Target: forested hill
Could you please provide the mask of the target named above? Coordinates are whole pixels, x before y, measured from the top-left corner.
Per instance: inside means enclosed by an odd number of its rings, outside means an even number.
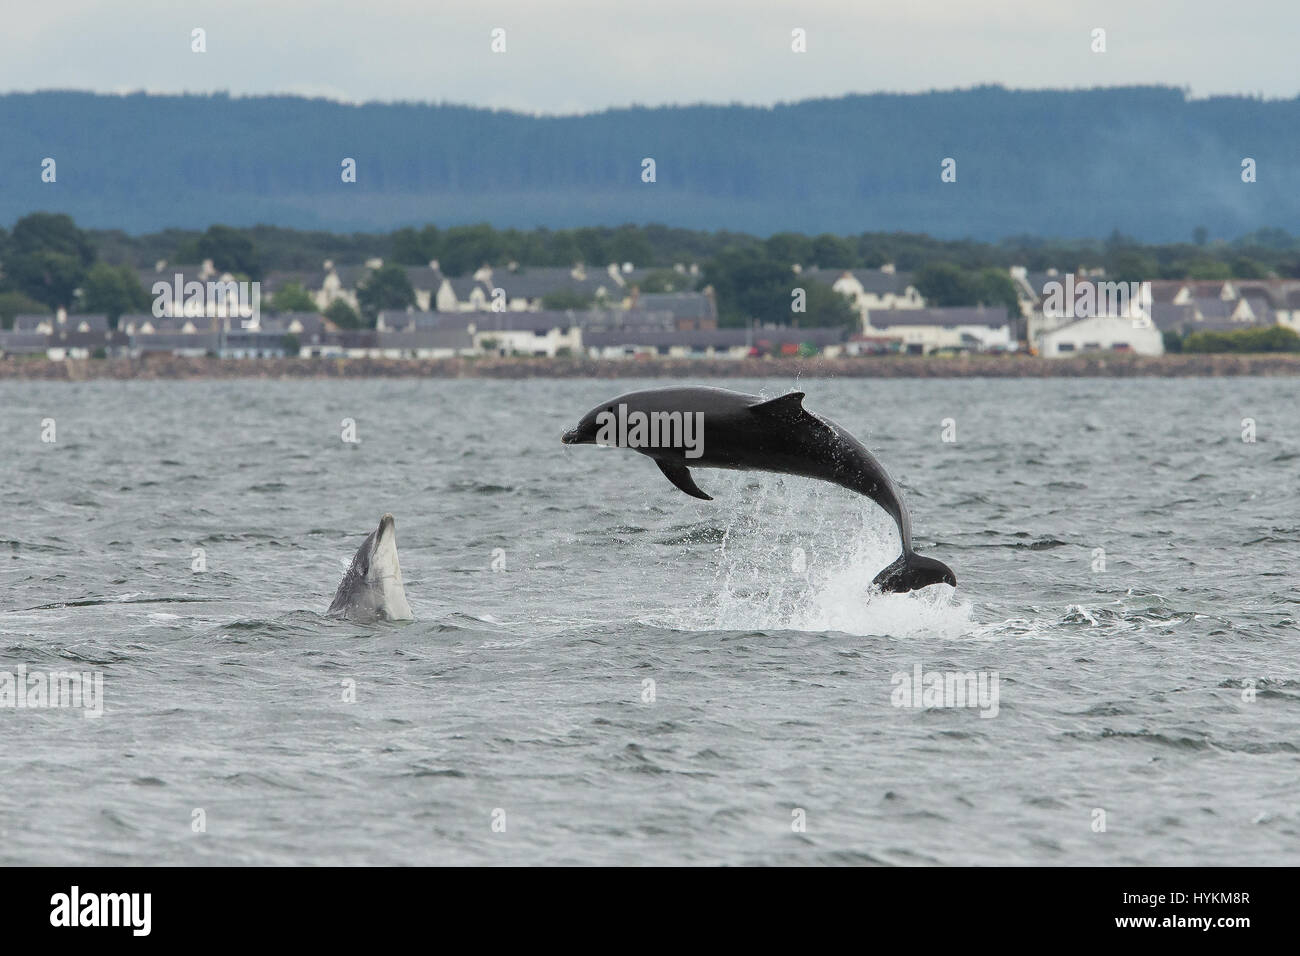
[[[1188,98],[1178,89],[1156,87],[1024,92],[988,88],[912,95],[877,94],[808,101],[769,108],[712,106],[617,109],[578,117],[541,117],[455,106],[377,103],[358,106],[295,97],[159,96],[50,92],[0,95],[0,224],[35,210],[67,211],[83,226],[141,231],[222,223],[370,231],[426,222],[560,227],[631,222],[754,232],[856,233],[894,229],[984,240],[1019,234],[1066,237],[1107,235],[1114,229],[1143,240],[1185,240],[1201,225],[1214,237],[1233,237],[1268,225],[1294,229],[1300,222],[1300,99]],[[956,159],[956,183],[940,182],[943,158]],[[341,161],[356,159],[357,182],[341,182]],[[1242,183],[1244,157],[1257,163],[1257,182]],[[42,160],[55,159],[56,183],[42,182]],[[641,181],[645,157],[655,159],[656,183]]]

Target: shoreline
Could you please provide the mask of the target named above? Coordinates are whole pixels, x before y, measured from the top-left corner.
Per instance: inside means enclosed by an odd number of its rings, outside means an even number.
[[[1144,356],[1105,354],[1056,359],[1011,355],[971,355],[946,358],[911,356],[880,356],[830,359],[822,358],[600,360],[567,358],[335,359],[226,359],[167,356],[53,361],[48,359],[0,359],[0,380],[88,381],[93,380],[125,380],[395,378],[669,378],[979,378],[1181,377],[1300,376],[1300,354],[1218,354]]]

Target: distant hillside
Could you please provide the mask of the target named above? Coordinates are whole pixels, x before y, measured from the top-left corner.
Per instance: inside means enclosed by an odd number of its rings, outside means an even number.
[[[852,96],[766,108],[714,106],[619,109],[581,117],[537,117],[461,107],[402,104],[349,105],[292,97],[114,96],[61,92],[0,95],[0,224],[35,210],[67,211],[83,226],[141,231],[222,223],[341,230],[384,230],[407,224],[489,222],[500,227],[561,227],[632,222],[759,233],[909,230],[942,237],[1105,236],[1115,229],[1147,241],[1187,240],[1199,225],[1213,237],[1233,237],[1268,225],[1294,229],[1300,221],[1300,102],[1229,98],[1189,101],[1178,89],[1154,87],[1024,93],[991,87],[929,94]],[[1258,182],[1241,182],[1241,160],[1249,155],[1258,163]],[[340,182],[342,158],[357,159],[358,182]],[[942,158],[957,159],[957,183],[940,182]],[[57,160],[57,183],[41,183],[42,158]],[[656,159],[657,183],[641,182],[642,157]]]

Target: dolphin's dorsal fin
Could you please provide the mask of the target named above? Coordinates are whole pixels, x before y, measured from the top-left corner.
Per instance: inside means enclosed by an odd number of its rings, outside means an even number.
[[[750,410],[756,413],[789,419],[798,418],[804,411],[802,403],[806,393],[800,392],[792,392],[774,399],[751,405]]]
[[[656,460],[657,465],[663,473],[674,485],[687,494],[703,500],[713,500],[710,496],[701,491],[693,480],[689,470],[685,465],[661,460]]]

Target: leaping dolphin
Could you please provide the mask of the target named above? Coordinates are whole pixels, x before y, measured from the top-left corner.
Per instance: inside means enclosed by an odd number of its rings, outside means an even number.
[[[414,619],[405,595],[395,538],[395,520],[391,514],[385,514],[374,532],[370,533],[357,551],[339,586],[328,611],[328,615],[366,621],[380,620],[403,621]]]
[[[705,387],[676,387],[631,392],[592,408],[561,440],[566,444],[596,444],[629,446],[653,459],[667,478],[683,492],[703,500],[713,500],[696,485],[687,465],[738,470],[764,470],[829,481],[871,498],[897,522],[903,553],[875,577],[873,584],[888,592],[904,592],[943,582],[955,587],[955,574],[943,563],[916,553],[912,546],[910,516],[898,488],[881,465],[859,441],[835,423],[806,411],[801,404],[806,394],[795,392],[770,400],[725,389]]]

